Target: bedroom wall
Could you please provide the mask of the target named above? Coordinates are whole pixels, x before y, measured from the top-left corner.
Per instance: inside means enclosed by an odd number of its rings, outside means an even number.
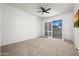
[[[72,16],[72,12],[69,12],[55,16],[51,17],[52,18],[42,19],[44,20],[43,24],[43,26],[45,22],[54,20],[59,18],[63,20],[63,26],[62,24],[63,28],[63,38],[67,40],[73,40],[73,23]],[[43,29],[43,37],[44,35],[44,25],[42,31]]]
[[[41,20],[37,18],[22,11],[9,5],[5,4],[1,7],[3,7],[2,22],[2,45],[10,44],[13,43],[25,40],[33,38],[35,38],[41,35],[41,30],[40,32],[41,26]]]
[[[0,46],[1,44],[1,26],[2,14],[2,4],[0,4]]]
[[[79,28],[74,28],[74,43],[76,47],[77,48],[79,49]],[[74,6],[73,17],[74,17],[75,14],[79,8],[79,3],[78,4],[75,4],[75,6]],[[73,18],[74,19],[74,18]]]

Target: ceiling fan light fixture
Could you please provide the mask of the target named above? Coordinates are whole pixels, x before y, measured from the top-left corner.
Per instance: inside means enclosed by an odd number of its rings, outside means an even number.
[[[50,8],[47,9],[41,6],[41,8],[40,6],[41,11],[37,11],[43,15],[46,13],[50,14],[49,13],[48,11],[52,9]]]

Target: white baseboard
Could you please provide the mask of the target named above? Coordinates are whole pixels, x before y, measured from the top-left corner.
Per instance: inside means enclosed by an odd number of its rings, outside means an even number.
[[[23,41],[33,39],[41,36],[36,36],[34,37],[33,37],[26,39],[19,40],[10,42],[5,44],[1,44],[0,46],[4,46],[7,45],[12,44]]]

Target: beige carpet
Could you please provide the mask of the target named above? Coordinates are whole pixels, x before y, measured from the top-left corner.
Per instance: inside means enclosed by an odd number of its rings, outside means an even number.
[[[8,45],[1,47],[1,49],[2,55],[6,55],[7,57],[7,55],[12,56],[74,56],[78,55],[78,54],[75,47],[74,46],[74,45],[68,42],[58,39],[49,39],[51,38],[47,39],[49,38],[44,38],[40,37],[40,38],[33,39],[20,42],[13,44]]]

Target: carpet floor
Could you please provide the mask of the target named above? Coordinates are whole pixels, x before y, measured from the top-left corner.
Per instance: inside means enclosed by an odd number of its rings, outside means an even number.
[[[2,54],[0,55],[5,56],[78,56],[78,53],[74,45],[66,41],[58,39],[50,38],[46,38],[38,37],[40,38],[30,39],[32,40],[27,40],[20,42],[8,45],[4,46],[1,47],[1,52]]]

